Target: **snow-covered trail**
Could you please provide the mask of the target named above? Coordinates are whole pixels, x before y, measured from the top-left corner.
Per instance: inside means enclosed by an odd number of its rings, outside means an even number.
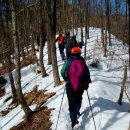
[[[88,92],[93,112],[97,130],[127,130],[130,120],[130,114],[127,112],[128,108],[128,101],[125,94],[123,100],[123,105],[119,106],[117,103],[120,91],[121,80],[123,76],[123,64],[120,59],[121,58],[128,59],[127,46],[121,46],[121,41],[116,40],[118,39],[113,40],[113,46],[108,48],[109,52],[115,51],[115,53],[122,56],[119,59],[118,55],[109,56],[106,58],[102,57],[102,50],[101,46],[96,43],[97,37],[100,39],[100,29],[96,28],[90,28],[90,38],[88,39],[87,50],[87,58],[86,62],[88,65],[91,61],[95,59],[99,59],[99,64],[98,68],[93,68],[88,66],[90,71],[92,82],[89,87]],[[43,78],[39,75],[35,74],[32,70],[33,66],[31,65],[22,69],[22,86],[25,86],[23,90],[24,92],[28,92],[32,90],[35,85],[38,85],[38,89],[45,89],[49,92],[56,92],[56,94],[47,101],[44,105],[50,108],[56,108],[52,111],[51,116],[52,125],[51,128],[52,130],[71,130],[70,125],[71,127],[68,108],[68,102],[65,90],[65,81],[61,86],[54,87],[52,69],[50,65],[47,65],[47,46],[45,46],[44,53],[44,61],[45,67],[49,76]],[[82,106],[80,111],[82,115],[79,119],[80,127],[81,125],[81,130],[95,130],[92,115],[88,98],[86,90],[83,95]],[[23,111],[21,110],[21,106],[18,107],[11,111],[4,117],[0,116],[0,129],[2,126],[2,130],[9,130],[12,126],[16,125],[21,122],[24,115]],[[0,99],[0,111],[1,111],[7,108],[11,101],[10,99],[6,104],[4,101],[9,95],[10,91],[10,85],[6,85],[6,95]],[[57,45],[57,51],[58,67],[59,73],[64,62],[61,61],[59,51]],[[57,119],[59,114],[60,106],[61,108],[57,129],[56,129]],[[82,55],[83,57],[84,46],[82,49]],[[35,104],[34,106],[29,106],[33,109],[35,108]],[[7,75],[4,76],[8,79]],[[62,77],[59,78],[63,81]],[[36,76],[35,80],[31,80],[35,78]],[[26,83],[32,81],[28,84]],[[61,102],[62,102],[62,106],[61,107]],[[78,34],[80,35],[80,31]],[[64,98],[63,96],[64,93]]]
[[[100,58],[100,64],[98,68],[96,69],[89,66],[92,82],[88,90],[90,100],[92,107],[93,112],[97,130],[116,130],[114,129],[122,130],[127,129],[129,124],[130,118],[130,116],[128,112],[127,113],[128,107],[128,100],[124,97],[123,101],[123,106],[119,106],[117,103],[119,96],[120,91],[121,79],[123,76],[123,64],[119,57],[115,56],[113,56],[113,60],[111,60],[112,55],[107,57],[107,58],[102,57],[102,50],[100,46],[94,44],[96,44],[97,36],[100,40],[100,29],[90,29],[90,39],[88,39],[87,52],[87,54],[91,56],[94,53],[93,59]],[[82,115],[79,119],[79,122],[82,130],[95,130],[94,124],[91,111],[90,110],[90,105],[88,101],[88,97],[86,91],[85,91],[83,95],[83,98],[81,110]],[[65,93],[65,95],[63,101],[59,119],[58,120],[58,125],[57,130],[70,130],[70,121],[68,109],[68,101]],[[51,119],[53,121],[52,130],[55,130],[56,125],[57,121],[58,113],[59,112],[65,85],[62,85],[59,89],[56,96],[56,99],[46,105],[51,108],[54,104],[56,108],[53,112],[52,115],[53,115]],[[114,51],[118,54],[124,52],[123,55],[127,60],[128,58],[128,53],[127,56],[124,48],[126,47],[122,47],[118,48],[120,44],[120,41],[116,40],[116,46],[114,41],[114,46],[108,48],[110,52]],[[87,63],[91,63],[91,60],[88,60]],[[82,53],[84,50],[84,48],[82,48]],[[124,125],[120,125],[121,122]],[[59,69],[60,70],[61,66]]]

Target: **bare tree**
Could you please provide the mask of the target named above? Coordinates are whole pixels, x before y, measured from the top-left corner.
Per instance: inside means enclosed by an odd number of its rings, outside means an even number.
[[[46,40],[45,27],[45,14],[42,13],[45,13],[45,8],[44,4],[42,0],[40,0],[40,64],[42,76],[43,77],[47,76],[47,74],[44,66],[43,59],[43,51],[45,44]]]
[[[109,43],[110,47],[111,45],[111,40],[110,27],[111,27],[110,22],[110,4],[108,0],[106,0],[106,30],[108,31]]]
[[[64,20],[64,33],[66,34],[67,29],[66,26],[66,0],[62,0],[63,2],[63,8]]]
[[[51,52],[52,64],[53,74],[54,82],[55,86],[61,85],[59,84],[61,83],[58,71],[57,59],[56,52],[55,40],[56,30],[56,6],[57,0],[46,0],[46,7],[48,19],[48,31],[50,35]]]
[[[83,13],[84,15],[83,10],[85,13],[86,15],[86,13],[83,8],[83,1],[81,1],[79,0],[79,10],[80,14],[79,12],[80,16],[80,21],[81,35],[81,39],[82,45],[84,43],[83,38],[83,16],[84,16]],[[85,53],[84,56],[86,55]],[[84,18],[85,18],[86,17],[84,17]]]
[[[89,29],[88,25],[89,27],[88,22],[89,24],[88,20],[89,18],[87,17],[89,17],[88,13],[89,7],[89,0],[84,0],[84,16],[85,20],[84,18],[85,24],[85,42],[84,55],[85,60],[86,58],[86,51],[87,47],[86,49],[87,45],[87,39],[89,35],[88,33],[89,33],[88,29],[89,31],[88,27]]]
[[[106,11],[105,12],[106,16],[105,23],[105,42],[103,50],[104,48],[104,57],[108,56],[106,55],[107,51],[107,47],[108,43],[107,39],[108,29],[107,31],[108,25],[108,20],[107,22],[109,13],[108,10],[109,12],[108,8],[109,2],[108,0],[105,0],[105,7]]]
[[[27,104],[27,103],[23,95],[21,85],[21,79],[20,64],[20,55],[18,42],[17,31],[16,20],[16,16],[14,0],[10,0],[11,4],[11,8],[12,12],[11,10],[12,20],[12,26],[13,40],[15,52],[15,56],[16,70],[16,86],[18,97],[18,98],[23,109],[25,113],[25,117],[27,120],[30,116],[32,112],[31,110]]]
[[[29,21],[29,32],[30,36],[31,48],[32,57],[37,61],[37,58],[35,50],[34,41],[34,37],[33,33],[34,35],[33,30],[34,32],[33,27],[33,18],[32,14],[33,16],[33,11],[30,11],[30,7],[29,6],[28,11],[29,19],[28,17]],[[37,64],[38,64],[38,63],[37,62]]]
[[[101,13],[100,11],[101,19],[101,40],[104,48],[104,31],[103,18],[103,13],[102,0],[101,3]]]
[[[11,42],[9,38],[9,31],[8,27],[9,29],[8,25],[9,26],[8,22],[8,18],[6,18],[7,22],[6,21],[7,25],[7,32],[6,34],[5,28],[2,17],[1,4],[1,0],[0,3],[0,28],[1,26],[0,33],[1,37],[0,42],[0,49],[1,47],[0,52],[0,54],[3,54],[5,62],[5,66],[7,69],[8,74],[11,86],[12,94],[12,101],[14,101],[18,98],[17,97],[14,81],[13,76],[11,70],[12,72],[12,64],[10,54],[11,56],[11,46],[10,48],[11,43],[10,45]],[[8,12],[5,13],[7,13],[6,17],[8,17]],[[8,4],[10,3],[5,3]],[[5,2],[7,2],[6,0]]]
[[[127,0],[129,13],[129,21],[128,24],[129,22],[128,29],[129,27],[128,38],[129,43],[128,41],[129,49],[129,58],[130,56],[130,0]],[[130,69],[130,61],[129,63],[129,71]]]
[[[48,65],[52,64],[51,53],[51,49],[50,36],[51,35],[47,34],[47,42],[48,54]]]
[[[121,105],[122,105],[122,101],[123,95],[125,89],[127,78],[127,65],[125,65],[124,68],[124,73],[122,83],[120,95],[118,100],[118,104]]]

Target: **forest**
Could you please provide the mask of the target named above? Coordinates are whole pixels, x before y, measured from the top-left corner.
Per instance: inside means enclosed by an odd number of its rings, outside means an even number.
[[[90,72],[92,79],[97,81],[95,72],[103,74],[103,79],[106,76],[115,76],[115,81],[117,82],[118,90],[115,94],[117,98],[113,101],[121,107],[125,101],[125,111],[128,115],[130,111],[130,88],[128,87],[130,82],[130,64],[129,60],[130,50],[130,25],[129,27],[130,9],[129,0],[0,0],[0,130],[19,130],[50,130],[48,129],[56,130],[61,129],[66,130],[70,130],[69,125],[62,127],[57,127],[60,114],[59,109],[46,105],[51,99],[56,98],[57,92],[60,92],[60,98],[58,95],[57,101],[60,105],[61,95],[65,93],[63,87],[65,83],[61,77],[60,72],[63,63],[60,56],[56,39],[59,33],[65,36],[69,31],[72,36],[76,36],[77,42],[83,42],[82,55],[89,66]],[[5,128],[6,124],[4,121],[4,117],[17,108],[19,109],[20,105],[24,113],[20,118],[24,122],[15,123]],[[117,129],[115,126],[111,128],[105,127],[99,128],[92,126],[90,130],[111,130]],[[58,119],[54,114],[51,119],[51,114],[54,109],[57,110],[56,115],[59,111]],[[123,128],[130,130],[130,117],[128,123]],[[83,126],[81,122],[82,126],[80,130],[87,130],[88,126]],[[54,88],[54,92],[47,88],[48,86]],[[89,93],[95,92],[97,89],[92,89]],[[102,64],[103,71],[99,68]],[[53,123],[53,117],[56,117],[55,121]],[[109,92],[113,94],[114,89]],[[26,91],[26,86],[30,89]],[[33,108],[31,105],[37,105]],[[64,120],[68,120],[68,118],[63,118]],[[94,97],[93,93],[90,97]],[[116,75],[114,75],[114,68]],[[105,62],[107,65],[104,67]],[[92,81],[92,87],[94,84]],[[105,85],[102,82],[101,85]],[[29,84],[31,84],[31,90]],[[44,88],[40,87],[44,85]],[[7,106],[3,106],[7,103]],[[109,84],[111,84],[108,79]]]

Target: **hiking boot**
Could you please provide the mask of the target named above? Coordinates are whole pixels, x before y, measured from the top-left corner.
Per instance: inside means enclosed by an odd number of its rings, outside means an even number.
[[[72,128],[73,128],[78,125],[79,122],[77,121],[72,121]]]

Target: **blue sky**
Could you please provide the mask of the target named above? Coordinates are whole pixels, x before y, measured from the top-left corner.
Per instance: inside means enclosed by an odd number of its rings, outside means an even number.
[[[126,5],[125,0],[121,0],[121,5],[120,10],[123,15],[126,11],[126,7],[125,3]],[[116,10],[115,9],[115,0],[110,0],[110,2],[112,6],[112,11]],[[72,0],[68,0],[68,3],[71,4],[72,4]],[[101,1],[102,0],[98,0],[97,3],[100,3]],[[103,0],[103,4],[105,1],[106,0]],[[84,0],[80,0],[82,1]],[[90,1],[91,3],[91,0]],[[105,7],[105,6],[104,5],[104,7]],[[114,13],[114,12],[113,11],[113,13]]]

